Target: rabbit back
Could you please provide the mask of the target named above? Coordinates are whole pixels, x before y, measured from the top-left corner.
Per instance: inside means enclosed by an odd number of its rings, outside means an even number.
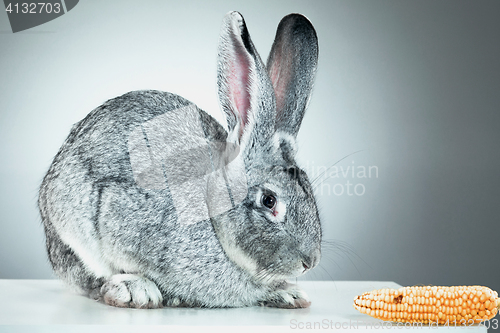
[[[83,120],[75,125],[53,162],[40,188],[39,207],[46,231],[49,256],[57,274],[61,276],[70,269],[77,269],[61,257],[70,250],[78,255],[91,275],[96,277],[109,276],[120,271],[155,271],[167,281],[166,271],[175,272],[170,281],[175,281],[175,273],[184,268],[172,269],[174,259],[195,260],[190,264],[194,269],[197,256],[203,255],[202,263],[208,260],[223,261],[223,253],[213,232],[209,221],[200,221],[196,225],[186,226],[179,225],[169,189],[144,189],[137,185],[131,165],[127,143],[131,132],[140,125],[166,113],[192,104],[179,96],[157,91],[141,91],[129,93],[108,101],[93,111]],[[209,140],[225,141],[227,134],[220,124],[202,110],[197,109],[204,132]],[[62,246],[60,242],[69,245],[69,249]]]

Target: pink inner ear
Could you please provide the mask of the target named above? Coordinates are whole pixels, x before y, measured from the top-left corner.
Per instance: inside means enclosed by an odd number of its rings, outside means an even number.
[[[249,60],[245,55],[240,52],[236,51],[235,60],[232,64],[230,71],[229,90],[242,123],[240,130],[241,135],[248,122],[248,114],[250,107],[249,79],[250,75],[249,70],[250,65]]]
[[[281,58],[277,53],[269,71],[269,75],[274,88],[275,95],[276,99],[277,117],[279,118],[280,113],[282,112],[285,106],[285,101],[288,83],[290,75],[290,70],[287,68],[290,64],[285,63],[280,66],[277,64],[281,64]]]

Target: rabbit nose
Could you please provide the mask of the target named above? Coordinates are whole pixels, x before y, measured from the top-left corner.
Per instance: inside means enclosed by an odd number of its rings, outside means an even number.
[[[319,261],[320,257],[320,252],[321,251],[317,250],[310,256],[303,256],[302,259],[302,267],[304,268],[304,272],[311,269],[316,266]]]
[[[307,264],[305,263],[307,262],[302,261],[302,265],[304,269],[304,272],[308,270],[309,269],[309,265]]]
[[[315,258],[312,256],[303,256],[302,258],[302,262],[303,272],[305,272],[313,268],[315,264]]]

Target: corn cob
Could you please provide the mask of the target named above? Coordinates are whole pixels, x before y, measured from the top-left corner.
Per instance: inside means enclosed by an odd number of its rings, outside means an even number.
[[[500,300],[497,293],[489,288],[481,286],[466,286],[448,287],[426,286],[417,286],[413,287],[404,287],[397,289],[380,289],[357,296],[354,300],[354,307],[361,312],[382,320],[397,322],[413,322],[464,325],[481,322],[493,318],[500,308]]]

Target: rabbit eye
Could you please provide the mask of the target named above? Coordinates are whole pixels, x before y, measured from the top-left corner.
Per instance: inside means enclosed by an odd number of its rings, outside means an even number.
[[[277,200],[275,196],[270,194],[264,194],[262,197],[262,204],[269,209],[273,210],[275,208]]]

